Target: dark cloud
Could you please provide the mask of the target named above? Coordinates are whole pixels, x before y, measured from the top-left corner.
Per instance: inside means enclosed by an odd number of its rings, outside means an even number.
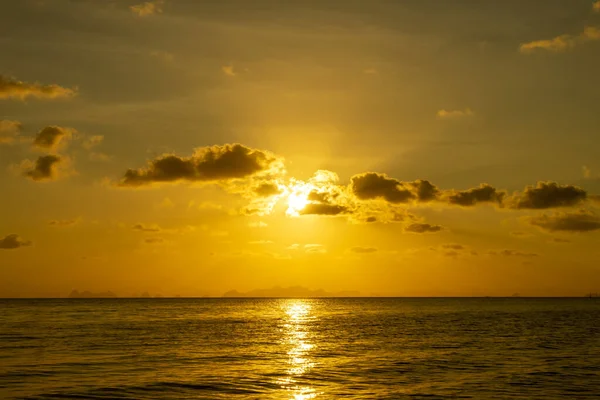
[[[33,145],[41,149],[46,150],[55,150],[60,144],[63,140],[71,137],[74,132],[70,129],[57,126],[49,126],[42,129],[34,138]]]
[[[481,184],[479,187],[470,189],[465,191],[453,191],[447,195],[447,199],[450,204],[457,205],[465,207],[474,206],[479,203],[502,203],[505,193],[487,184]]]
[[[352,191],[356,197],[362,200],[376,199],[380,198],[392,203],[406,203],[414,200],[419,201],[429,201],[435,199],[439,191],[436,187],[426,180],[419,180],[412,182],[403,182],[383,174],[372,172],[352,176],[350,186]]]
[[[25,165],[23,173],[26,177],[35,181],[53,180],[58,177],[57,167],[62,161],[62,157],[55,155],[47,155],[43,156],[39,156],[34,165],[29,166]]]
[[[26,246],[31,246],[32,242],[21,238],[16,234],[10,234],[0,239],[0,249],[8,250],[15,249]]]
[[[586,232],[600,230],[600,218],[593,212],[585,210],[578,210],[580,211],[570,213],[564,212],[556,212],[552,214],[544,214],[540,216],[530,218],[529,222],[533,225],[550,232],[562,231],[567,232]]]
[[[349,250],[352,252],[362,254],[374,253],[378,251],[378,249],[373,247],[367,247],[355,246],[357,247],[353,247]]]
[[[147,226],[143,224],[136,224],[132,226],[132,229],[137,231],[144,232],[148,232],[152,233],[153,232],[157,232],[161,231],[160,227],[156,226]]]
[[[433,225],[426,223],[415,223],[408,225],[405,229],[406,232],[417,233],[433,233],[441,231],[443,229],[441,226],[437,225]]]
[[[76,94],[76,90],[65,88],[55,84],[45,85],[38,83],[29,83],[20,81],[15,79],[0,75],[0,99],[15,98],[23,100],[29,97],[51,99],[65,97],[71,97]]]
[[[517,209],[543,209],[574,206],[580,203],[586,199],[587,195],[586,191],[578,187],[570,185],[559,185],[555,182],[538,182],[535,187],[531,186],[526,187],[522,194],[517,194],[511,198],[510,207]]]
[[[268,197],[276,195],[283,193],[282,192],[278,185],[274,183],[263,183],[254,189],[254,193],[260,197]]]
[[[201,182],[215,182],[247,177],[257,174],[270,171],[279,162],[278,158],[268,152],[247,147],[240,144],[228,144],[221,146],[215,146],[197,149],[192,157],[180,157],[173,155],[165,155],[157,159],[150,161],[147,168],[127,170],[118,186],[133,187],[151,184],[157,182],[196,181]]]
[[[377,218],[373,216],[371,216],[367,218],[366,217],[365,222],[370,223],[372,223],[377,222]]]
[[[301,210],[299,210],[299,214],[304,215],[337,215],[345,213],[349,211],[347,207],[340,205],[335,204],[319,203],[309,203]]]

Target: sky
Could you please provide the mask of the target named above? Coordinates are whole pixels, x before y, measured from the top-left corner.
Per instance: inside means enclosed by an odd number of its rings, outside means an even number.
[[[64,297],[72,290],[138,295],[220,296],[226,292],[294,286],[330,292],[358,291],[364,296],[579,296],[600,291],[600,1],[585,0],[509,1],[381,0],[200,1],[184,0],[0,0],[0,297]]]

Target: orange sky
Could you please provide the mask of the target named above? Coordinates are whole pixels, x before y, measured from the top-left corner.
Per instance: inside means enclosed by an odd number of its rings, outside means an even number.
[[[346,1],[292,1],[277,6],[267,1],[109,1],[25,0],[4,5],[0,23],[5,33],[0,40],[0,247],[0,297],[66,296],[71,290],[113,291],[122,296],[143,293],[190,296],[219,296],[230,290],[296,286],[329,291],[359,291],[364,295],[433,296],[529,295],[536,296],[577,296],[600,291],[600,181],[599,136],[600,3],[584,0],[536,2]]]

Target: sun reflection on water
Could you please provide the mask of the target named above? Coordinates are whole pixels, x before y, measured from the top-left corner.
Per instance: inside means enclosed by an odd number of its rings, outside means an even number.
[[[311,351],[315,346],[311,329],[311,325],[314,321],[316,317],[311,311],[311,304],[304,300],[292,300],[284,302],[283,306],[285,313],[285,322],[283,326],[283,342],[288,348],[288,363],[287,376],[278,382],[284,390],[290,392],[290,399],[297,400],[305,400],[317,398],[318,394],[314,388],[301,382],[302,377],[314,367],[315,363],[311,357]]]

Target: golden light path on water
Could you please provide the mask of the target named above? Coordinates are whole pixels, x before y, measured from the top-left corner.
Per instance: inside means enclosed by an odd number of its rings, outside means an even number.
[[[315,321],[316,317],[311,311],[311,306],[308,301],[298,300],[288,300],[283,305],[286,320],[283,329],[283,340],[285,345],[289,346],[288,354],[288,362],[287,377],[283,378],[278,381],[282,388],[290,393],[289,399],[296,400],[306,400],[315,398],[321,393],[317,393],[314,388],[298,383],[299,379],[315,366],[315,362],[311,359],[311,351],[315,346],[312,335],[311,328],[311,324]]]

